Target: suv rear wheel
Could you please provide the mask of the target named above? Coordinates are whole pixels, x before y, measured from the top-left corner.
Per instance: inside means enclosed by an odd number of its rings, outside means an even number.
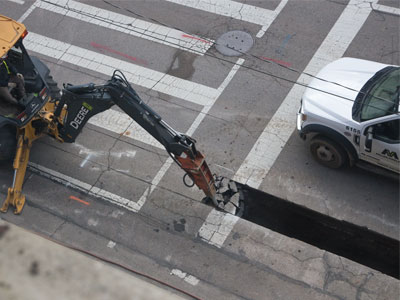
[[[323,136],[316,136],[311,140],[310,145],[310,150],[312,155],[316,161],[325,166],[331,168],[336,169],[342,167],[347,161],[347,155],[345,150],[339,144],[335,142],[330,139]]]

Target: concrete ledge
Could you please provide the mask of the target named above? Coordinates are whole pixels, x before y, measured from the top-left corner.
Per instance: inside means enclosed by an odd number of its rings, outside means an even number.
[[[183,298],[123,271],[57,244],[4,221],[0,220],[0,295],[2,300],[20,299],[39,300],[68,299],[115,299],[122,300],[127,299],[150,300],[156,299],[175,300]]]

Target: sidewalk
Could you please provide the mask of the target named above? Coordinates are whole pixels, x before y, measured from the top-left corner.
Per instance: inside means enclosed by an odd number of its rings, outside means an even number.
[[[171,292],[167,291],[133,275],[52,242],[0,219],[0,300],[53,300],[82,299],[89,300],[94,299],[98,300],[113,299],[123,300],[127,299],[144,300],[151,300],[156,299],[171,300],[184,299]]]

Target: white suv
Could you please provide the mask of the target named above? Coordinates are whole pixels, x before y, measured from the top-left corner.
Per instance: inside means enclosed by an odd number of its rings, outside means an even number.
[[[352,165],[361,162],[367,162],[395,172],[400,174],[400,126],[399,103],[400,79],[400,67],[387,65],[365,60],[350,58],[342,58],[329,64],[320,71],[307,88],[303,96],[297,118],[297,128],[301,137],[311,136],[310,149],[313,156],[319,163],[332,168],[338,168],[348,163]]]

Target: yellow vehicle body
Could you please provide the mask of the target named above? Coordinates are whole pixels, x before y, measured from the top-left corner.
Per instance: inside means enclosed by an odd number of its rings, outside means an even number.
[[[26,27],[22,24],[6,16],[0,15],[0,57],[2,57],[8,53],[8,52],[20,38],[25,36],[27,34]]]
[[[32,119],[32,120],[23,126],[18,128],[16,133],[17,147],[13,165],[14,169],[14,174],[12,186],[8,190],[8,194],[6,199],[0,209],[1,212],[6,212],[9,206],[15,207],[14,213],[17,214],[21,213],[25,202],[25,197],[22,193],[22,186],[28,164],[30,151],[33,141],[46,134],[58,138],[58,133],[57,122],[61,124],[66,113],[64,109],[57,120],[54,116],[55,107],[56,103],[50,99]],[[4,15],[0,15],[0,58],[5,56],[9,51],[20,39],[25,37],[28,33],[24,25]],[[46,125],[46,130],[39,132],[32,126],[32,122],[37,122],[39,121]]]

